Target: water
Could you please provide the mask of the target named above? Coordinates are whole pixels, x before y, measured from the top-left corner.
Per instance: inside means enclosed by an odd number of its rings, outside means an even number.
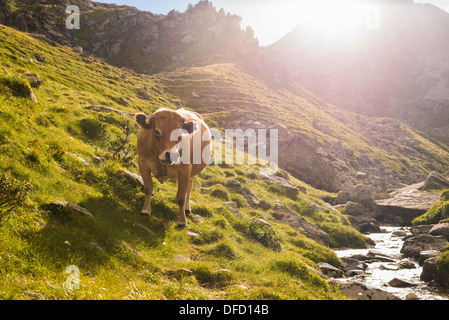
[[[376,288],[386,291],[404,300],[408,293],[414,293],[422,300],[449,300],[449,297],[438,293],[430,291],[425,282],[421,281],[420,277],[422,270],[417,261],[411,259],[407,259],[414,264],[416,268],[408,269],[400,269],[397,262],[403,260],[400,251],[403,244],[403,236],[396,236],[392,233],[396,231],[403,231],[409,236],[410,232],[408,228],[398,227],[381,227],[382,233],[375,233],[368,235],[376,243],[375,247],[367,249],[347,249],[335,251],[338,257],[349,257],[357,254],[366,255],[371,250],[378,251],[394,260],[394,262],[366,262],[368,266],[363,275],[342,279],[342,281],[348,281],[355,280],[364,284],[369,287]],[[391,287],[388,282],[394,278],[397,278],[417,285],[413,287],[401,288]]]

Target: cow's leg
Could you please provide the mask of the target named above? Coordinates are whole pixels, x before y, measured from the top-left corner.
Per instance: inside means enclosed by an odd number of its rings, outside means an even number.
[[[147,166],[144,161],[139,161],[139,169],[141,173],[144,184],[145,201],[141,213],[142,215],[149,216],[151,215],[151,201],[153,190],[153,182],[151,176],[151,172],[149,168]]]
[[[189,182],[187,191],[186,195],[185,206],[185,213],[187,217],[191,212],[191,208],[190,199],[191,192],[193,188],[193,186],[194,178],[192,177]]]
[[[186,198],[187,190],[189,189],[190,177],[190,170],[187,172],[183,172],[179,174],[178,179],[178,190],[176,199],[179,207],[179,221],[178,228],[183,228],[187,226],[187,221],[185,211]]]

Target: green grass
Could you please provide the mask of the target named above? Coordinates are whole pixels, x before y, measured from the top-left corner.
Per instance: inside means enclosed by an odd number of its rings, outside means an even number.
[[[167,94],[151,94],[153,101],[139,99],[139,89],[160,85],[158,78],[128,75],[128,80],[120,79],[122,71],[91,57],[81,57],[68,48],[48,45],[15,30],[0,26],[0,59],[8,74],[1,75],[2,79],[21,79],[25,73],[37,73],[44,82],[35,91],[38,104],[12,90],[0,91],[0,175],[9,179],[3,181],[1,189],[12,200],[0,208],[0,299],[26,299],[44,297],[48,299],[346,299],[338,291],[313,272],[317,262],[325,261],[339,267],[341,262],[330,248],[324,247],[288,226],[276,222],[271,216],[271,209],[249,208],[244,198],[221,183],[227,178],[239,179],[243,186],[250,189],[271,208],[274,201],[279,201],[323,228],[336,225],[359,236],[339,212],[314,212],[306,203],[320,202],[316,195],[323,193],[293,178],[293,182],[308,189],[309,195],[299,194],[295,199],[273,191],[267,184],[257,178],[258,166],[241,165],[224,168],[214,165],[208,167],[197,179],[192,195],[192,212],[202,217],[189,221],[189,230],[200,235],[194,238],[184,230],[177,230],[176,183],[172,180],[163,185],[155,181],[155,195],[152,202],[153,216],[149,219],[138,215],[144,199],[142,188],[121,177],[118,172],[123,168],[136,172],[136,144],[137,126],[128,117],[88,111],[85,106],[96,104],[134,113],[140,111],[149,113],[160,107],[172,107],[178,98]],[[55,200],[72,202],[89,210],[95,218],[50,209],[46,204]],[[73,264],[80,270],[80,289],[68,289],[66,282],[70,275],[64,272]],[[242,216],[238,218],[220,204],[229,200],[236,201]],[[258,229],[253,222],[259,219],[268,221],[273,229]],[[45,63],[31,62],[23,58],[34,57],[35,52],[45,56]],[[120,96],[133,103],[126,108],[118,103]],[[278,242],[283,251],[273,250],[272,242]],[[334,245],[339,245],[337,232],[331,236]],[[177,260],[176,255],[188,257],[190,261]]]
[[[432,205],[432,207],[428,210],[421,216],[415,218],[412,222],[413,225],[421,225],[436,224],[440,222],[447,222],[448,218],[443,216],[443,212],[449,213],[449,200],[448,196],[449,192],[449,188],[445,190],[441,191],[440,200]]]

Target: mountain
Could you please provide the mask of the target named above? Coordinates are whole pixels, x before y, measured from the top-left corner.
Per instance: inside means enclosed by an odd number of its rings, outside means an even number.
[[[166,91],[176,93],[176,99],[186,102],[188,107],[212,116],[221,115],[218,125],[245,128],[251,127],[233,119],[236,112],[250,112],[250,121],[268,126],[281,126],[287,130],[280,144],[280,166],[302,180],[318,188],[334,192],[339,191],[345,184],[364,183],[378,193],[390,188],[423,180],[430,171],[444,172],[447,161],[447,149],[436,141],[432,141],[398,122],[387,119],[371,119],[342,111],[326,102],[336,100],[324,94],[321,99],[309,92],[319,92],[325,82],[319,75],[326,74],[327,69],[335,70],[336,80],[331,83],[342,83],[337,106],[345,106],[350,97],[364,97],[355,111],[362,112],[369,101],[380,116],[383,110],[395,119],[397,110],[385,108],[384,100],[391,100],[388,94],[381,96],[378,91],[404,91],[405,83],[401,81],[388,81],[376,74],[363,75],[366,70],[389,70],[391,78],[406,77],[410,79],[419,50],[411,51],[410,59],[403,59],[405,48],[393,55],[383,50],[370,50],[374,43],[379,44],[386,41],[393,47],[401,34],[393,21],[392,15],[408,10],[400,15],[399,26],[408,24],[410,9],[418,18],[423,16],[419,6],[404,0],[392,7],[388,1],[376,3],[381,6],[381,30],[361,34],[361,40],[348,49],[319,42],[320,37],[307,38],[308,33],[299,27],[270,48],[260,48],[251,29],[241,30],[239,17],[217,9],[207,0],[189,6],[183,14],[173,10],[167,15],[157,15],[130,7],[97,3],[86,0],[80,0],[75,3],[81,9],[81,29],[69,31],[60,16],[67,16],[65,9],[68,3],[60,0],[46,1],[27,1],[15,0],[10,8],[12,23],[15,27],[32,33],[36,38],[73,47],[81,47],[83,57],[98,56],[132,74],[156,74],[165,81]],[[343,77],[357,83],[358,87],[348,85],[346,80],[341,82],[338,77]],[[362,181],[356,177],[360,172],[369,178]],[[404,65],[388,68],[396,61],[401,61]],[[412,85],[406,88],[414,93],[419,92]],[[423,39],[429,31],[422,26]],[[439,55],[431,49],[427,54]],[[199,94],[199,98],[192,97],[192,92]],[[433,12],[435,7],[423,6]],[[350,70],[361,70],[356,75]],[[411,42],[403,48],[413,47]],[[353,68],[353,63],[358,63],[358,68]],[[438,40],[432,41],[432,49]]]
[[[22,31],[36,33],[60,44],[81,46],[85,52],[103,57],[107,62],[120,67],[126,67],[140,73],[152,74],[176,69],[181,67],[231,61],[246,60],[260,50],[252,29],[242,30],[240,26],[241,17],[216,10],[209,1],[201,1],[194,6],[190,5],[184,13],[173,10],[167,15],[158,15],[138,10],[134,7],[97,3],[87,0],[71,1],[70,5],[77,5],[81,10],[80,29],[67,29],[63,17],[69,17],[65,10],[69,3],[61,0],[45,1],[25,1],[15,0],[15,9],[12,13],[12,25]]]
[[[365,25],[366,10],[361,10],[361,20],[355,32],[345,39],[326,28],[320,28],[311,22],[299,25],[291,32],[267,49],[273,59],[286,64],[291,71],[295,74],[294,78],[306,88],[328,101],[353,112],[375,116],[385,116],[397,119],[429,135],[447,143],[449,130],[449,41],[447,35],[449,28],[449,14],[432,5],[416,4],[411,0],[391,1],[357,1],[360,8],[376,6],[378,13],[378,28],[369,29]]]
[[[221,64],[204,67],[190,68],[186,70],[158,75],[168,92],[182,100],[186,106],[202,113],[219,128],[238,129],[279,128],[279,165],[296,177],[317,188],[335,192],[340,190],[345,185],[354,185],[362,183],[373,188],[373,192],[383,192],[389,188],[423,180],[431,170],[444,172],[449,159],[448,154],[448,147],[436,141],[429,140],[420,133],[395,120],[386,118],[372,118],[348,112],[325,102],[301,87],[297,87],[295,93],[286,89],[280,90],[248,74],[241,68],[234,64]]]

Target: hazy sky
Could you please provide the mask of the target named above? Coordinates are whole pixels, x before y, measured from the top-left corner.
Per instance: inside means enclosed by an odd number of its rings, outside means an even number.
[[[304,19],[309,5],[318,3],[318,0],[212,0],[212,4],[218,9],[222,8],[226,11],[241,16],[243,20],[242,27],[249,25],[253,28],[258,39],[261,45],[268,45],[276,41],[291,30]],[[185,11],[189,3],[195,4],[200,0],[95,0],[101,2],[122,4],[136,7],[142,10],[154,13],[166,14],[173,9],[175,9],[181,12]],[[413,0],[417,3],[431,3],[449,12],[449,0]],[[330,3],[334,4],[339,2],[352,1],[355,0],[319,0],[325,3]]]

